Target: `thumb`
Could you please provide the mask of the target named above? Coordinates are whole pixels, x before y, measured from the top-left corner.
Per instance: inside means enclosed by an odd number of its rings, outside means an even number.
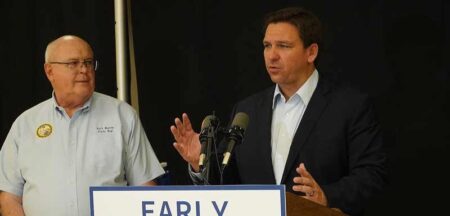
[[[302,177],[311,177],[310,173],[308,172],[304,164],[305,163],[301,163],[299,167],[299,172]]]

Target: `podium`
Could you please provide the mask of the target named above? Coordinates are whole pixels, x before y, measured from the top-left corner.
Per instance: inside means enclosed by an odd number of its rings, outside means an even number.
[[[289,192],[286,192],[286,208],[287,216],[315,216],[319,215],[328,216],[342,216],[347,215],[343,213],[321,205]]]
[[[340,216],[344,214],[313,202],[302,197],[285,191],[284,185],[229,185],[225,186],[167,186],[145,187],[90,187],[91,209],[91,216],[112,216],[133,215],[142,216],[161,215],[168,216],[181,215],[185,216],[190,215],[251,215],[272,216],[276,215],[283,216],[298,216],[321,215]]]

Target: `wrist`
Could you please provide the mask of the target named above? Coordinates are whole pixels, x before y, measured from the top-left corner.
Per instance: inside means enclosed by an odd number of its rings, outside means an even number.
[[[200,166],[199,168],[198,162],[196,163],[190,163],[190,165],[193,171],[197,173],[200,171]]]

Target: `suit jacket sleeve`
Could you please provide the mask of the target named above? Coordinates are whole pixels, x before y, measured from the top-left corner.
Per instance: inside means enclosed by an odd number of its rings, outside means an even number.
[[[368,200],[377,192],[382,189],[386,181],[386,171],[385,166],[386,156],[383,149],[383,142],[380,127],[376,119],[373,107],[365,96],[361,103],[351,111],[352,115],[347,122],[346,136],[348,164],[348,174],[337,181],[333,183],[321,186],[327,197],[329,206],[339,208],[345,212],[353,215],[361,213]]]

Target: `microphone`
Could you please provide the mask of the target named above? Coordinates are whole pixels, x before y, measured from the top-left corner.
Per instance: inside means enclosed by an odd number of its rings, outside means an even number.
[[[228,138],[228,143],[226,151],[224,154],[224,157],[222,162],[223,168],[227,165],[229,160],[231,156],[232,151],[236,143],[240,143],[243,140],[244,134],[249,122],[249,118],[247,114],[243,112],[238,112],[235,116],[232,123],[228,133],[229,137]]]
[[[200,169],[202,169],[205,163],[206,158],[207,156],[208,146],[211,146],[214,140],[214,135],[219,122],[218,118],[214,115],[207,115],[209,116],[205,117],[203,121],[201,126],[201,130],[199,138],[201,143],[201,151],[199,161],[199,165]]]

